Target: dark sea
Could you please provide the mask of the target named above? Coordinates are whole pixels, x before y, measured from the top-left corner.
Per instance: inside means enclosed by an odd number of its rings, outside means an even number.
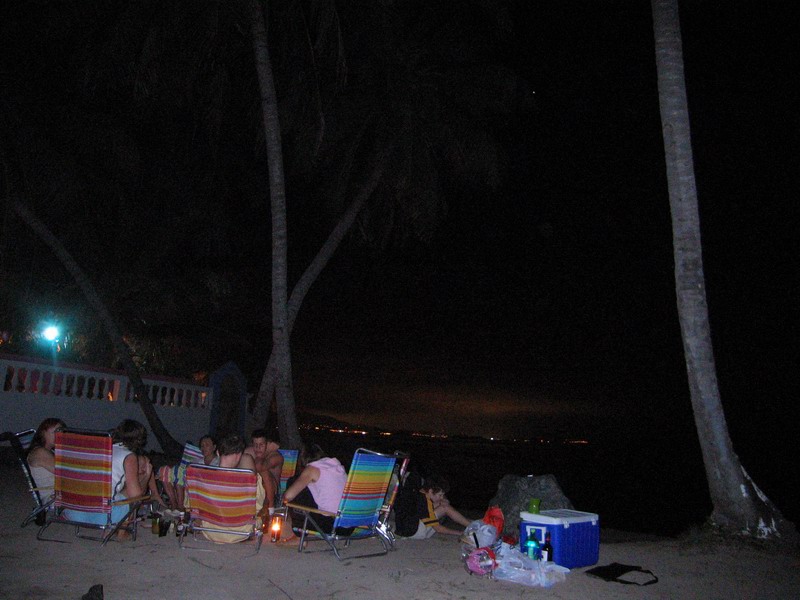
[[[469,438],[430,438],[405,435],[384,436],[318,432],[314,438],[330,453],[336,456],[345,464],[357,446],[387,452],[401,450],[410,454],[414,467],[425,473],[435,472],[446,477],[452,486],[448,496],[455,507],[473,512],[486,510],[503,475],[553,474],[576,510],[598,513],[603,527],[627,531],[673,536],[704,522],[712,510],[704,469],[697,444],[690,441],[639,439],[632,436],[614,438],[583,444],[562,440],[520,442]],[[756,465],[748,470],[788,520],[798,523],[798,492],[793,483],[782,478],[780,472],[770,470],[769,465]]]

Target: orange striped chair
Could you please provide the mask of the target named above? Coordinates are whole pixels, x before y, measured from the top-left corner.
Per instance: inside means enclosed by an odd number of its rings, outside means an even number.
[[[119,529],[129,531],[135,541],[138,520],[133,517],[141,504],[149,499],[149,495],[114,501],[112,495],[112,439],[109,433],[71,430],[56,433],[54,510],[48,514],[48,518],[37,534],[37,539],[48,541],[59,541],[42,537],[44,532],[52,523],[74,525],[76,536],[101,542],[104,546]],[[81,533],[82,528],[101,530],[100,536],[88,536]]]
[[[378,528],[382,511],[389,489],[394,468],[399,456],[382,454],[365,449],[359,448],[354,455],[338,510],[335,514],[293,503],[287,503],[287,506],[304,515],[304,524],[299,527],[293,523],[293,528],[300,537],[298,552],[303,552],[306,539],[321,539],[325,541],[339,560],[344,560],[336,543],[343,540],[345,548],[353,541],[376,537],[381,542],[382,551],[346,557],[354,558],[387,554],[391,546],[390,542]],[[318,525],[315,515],[326,515],[334,518],[333,525],[329,533]],[[343,530],[353,530],[348,534],[340,533]]]
[[[257,515],[257,475],[248,469],[232,469],[208,466],[201,464],[189,464],[186,471],[187,489],[187,503],[189,511],[189,522],[184,528],[179,540],[179,547],[184,548],[184,539],[189,532],[195,540],[197,532],[211,534],[205,537],[222,541],[228,536],[238,537],[242,540],[253,537],[257,540],[256,554],[261,549],[262,533]]]

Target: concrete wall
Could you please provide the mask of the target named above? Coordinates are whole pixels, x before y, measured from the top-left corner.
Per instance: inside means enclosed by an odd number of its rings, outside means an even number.
[[[0,354],[0,431],[18,431],[36,427],[45,417],[61,417],[70,427],[109,430],[126,418],[135,419],[149,427],[138,403],[133,401],[133,388],[124,372],[100,369],[83,365],[66,364]],[[210,431],[213,397],[213,388],[195,385],[192,381],[161,377],[143,377],[160,418],[166,428],[178,442],[195,441]],[[158,451],[162,450],[151,432],[148,438],[148,448]]]

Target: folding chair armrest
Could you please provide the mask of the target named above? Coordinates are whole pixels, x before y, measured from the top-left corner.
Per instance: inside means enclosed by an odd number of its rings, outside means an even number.
[[[332,517],[336,518],[336,513],[333,513],[316,508],[293,503],[285,503],[285,506],[296,509],[301,511],[314,513]]]
[[[116,506],[130,504],[142,501],[146,501],[150,499],[149,493],[147,494],[131,498],[128,498],[121,500],[111,502],[111,506]]]

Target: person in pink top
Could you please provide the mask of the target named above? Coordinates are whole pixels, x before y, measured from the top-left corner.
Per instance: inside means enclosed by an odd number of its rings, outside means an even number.
[[[299,456],[299,462],[302,468],[300,475],[290,481],[286,491],[283,496],[283,501],[287,503],[291,502],[305,506],[322,510],[329,513],[336,513],[343,493],[347,477],[347,473],[337,458],[328,457],[321,447],[316,444],[311,444],[304,447]],[[334,516],[314,514],[314,518],[322,529],[329,533],[333,528]],[[297,524],[301,526],[304,516],[290,509],[289,514]],[[343,529],[337,532],[346,535],[347,531]]]

